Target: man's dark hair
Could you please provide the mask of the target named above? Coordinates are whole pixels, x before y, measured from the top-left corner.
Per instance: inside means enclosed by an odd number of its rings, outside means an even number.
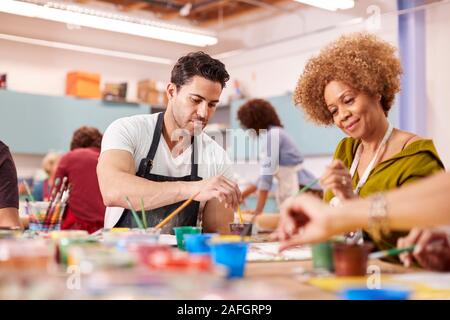
[[[214,59],[206,53],[200,51],[190,53],[178,59],[178,60],[171,72],[171,82],[176,85],[177,89],[189,82],[195,76],[199,76],[214,82],[219,82],[224,89],[226,83],[230,78],[228,73],[225,68],[225,66],[221,61]]]

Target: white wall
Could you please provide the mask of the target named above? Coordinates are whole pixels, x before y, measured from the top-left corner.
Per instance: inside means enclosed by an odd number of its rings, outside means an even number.
[[[359,17],[340,14],[332,15],[324,11],[310,10],[311,14],[305,14],[306,21],[297,21],[299,27],[304,29],[307,35],[283,42],[250,50],[245,50],[241,53],[224,59],[224,63],[228,66],[232,79],[238,79],[248,96],[262,98],[285,94],[294,90],[297,81],[307,61],[312,55],[317,54],[321,47],[343,34],[356,31],[363,31],[366,27],[366,19],[359,24],[347,25],[341,23]],[[394,14],[381,17],[381,28],[376,32],[379,36],[393,44],[397,44],[397,18]],[[305,158],[305,167],[313,172],[316,176],[320,176],[331,159],[331,154],[320,157]],[[267,32],[286,29],[288,33],[297,27],[293,22],[292,18],[283,20],[278,18],[274,21],[267,21]],[[250,27],[240,31],[245,37],[251,37],[252,33],[256,38],[261,30]],[[310,34],[312,30],[318,29],[327,17],[326,25],[337,25],[338,27]],[[232,87],[226,89],[225,95],[232,95]],[[361,17],[366,18],[364,9]],[[293,117],[296,112],[293,108]]]
[[[128,82],[128,90],[127,99],[136,101],[136,85],[139,80],[150,78],[167,82],[170,76],[171,65],[159,64],[73,51],[61,49],[15,42],[7,40],[0,40],[0,73],[8,73],[8,89],[40,94],[57,95],[64,95],[66,73],[71,70],[82,70],[101,74],[102,82]],[[123,51],[145,55],[163,57],[175,60],[174,54],[190,51],[190,47],[178,45],[171,46],[161,41],[154,41],[147,39],[85,28],[70,30],[63,24],[47,21],[27,18],[4,14],[0,14],[0,33],[29,38],[46,40],[119,51]]]
[[[428,10],[426,15],[427,27],[426,39],[427,45],[427,58],[426,62],[427,66],[427,99],[428,135],[434,139],[435,144],[447,170],[450,168],[450,128],[449,124],[450,118],[450,93],[449,86],[450,62],[449,58],[450,46],[450,3],[448,3]]]

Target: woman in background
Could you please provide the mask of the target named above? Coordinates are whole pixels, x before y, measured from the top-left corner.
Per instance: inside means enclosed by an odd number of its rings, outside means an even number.
[[[49,200],[52,187],[52,184],[55,179],[55,175],[58,164],[62,156],[60,153],[54,152],[49,152],[42,161],[42,168],[46,175],[45,179],[40,181],[36,181],[33,185],[33,196],[36,201],[47,201]]]
[[[61,180],[65,177],[68,177],[67,184],[71,186],[71,193],[61,227],[62,230],[70,229],[85,230],[91,233],[103,227],[105,208],[99,188],[96,170],[101,145],[102,135],[96,128],[83,126],[74,132],[70,147],[71,151],[65,154],[60,161],[54,177]]]
[[[268,101],[261,99],[251,99],[239,108],[237,116],[242,126],[246,129],[252,129],[260,139],[264,147],[262,151],[262,158],[260,162],[260,175],[257,183],[249,186],[242,193],[242,201],[252,193],[258,191],[257,205],[253,213],[258,214],[262,213],[270,190],[272,186],[273,178],[277,178],[278,186],[276,192],[276,197],[279,208],[283,201],[289,197],[294,195],[305,185],[314,181],[315,177],[309,172],[302,167],[304,159],[293,140],[285,130],[274,107]],[[316,185],[312,187],[320,194],[320,186]]]

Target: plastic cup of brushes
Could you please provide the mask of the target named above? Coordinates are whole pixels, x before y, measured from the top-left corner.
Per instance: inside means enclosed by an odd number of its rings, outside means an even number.
[[[31,202],[27,205],[29,205],[29,229],[33,231],[41,231],[45,230],[45,219],[47,211],[49,206],[49,202],[47,201],[38,201],[36,202]]]

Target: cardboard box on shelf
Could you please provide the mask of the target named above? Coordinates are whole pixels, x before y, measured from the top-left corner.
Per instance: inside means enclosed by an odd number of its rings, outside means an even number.
[[[103,99],[107,101],[124,101],[126,100],[127,88],[127,83],[106,83],[103,92]]]
[[[67,74],[66,81],[66,95],[74,96],[84,98],[101,98],[100,87],[100,74],[91,73],[80,71],[72,71]]]
[[[164,83],[149,79],[139,81],[138,86],[138,100],[142,102],[147,103],[151,105],[163,106],[164,107],[166,106],[168,101],[165,89]]]

